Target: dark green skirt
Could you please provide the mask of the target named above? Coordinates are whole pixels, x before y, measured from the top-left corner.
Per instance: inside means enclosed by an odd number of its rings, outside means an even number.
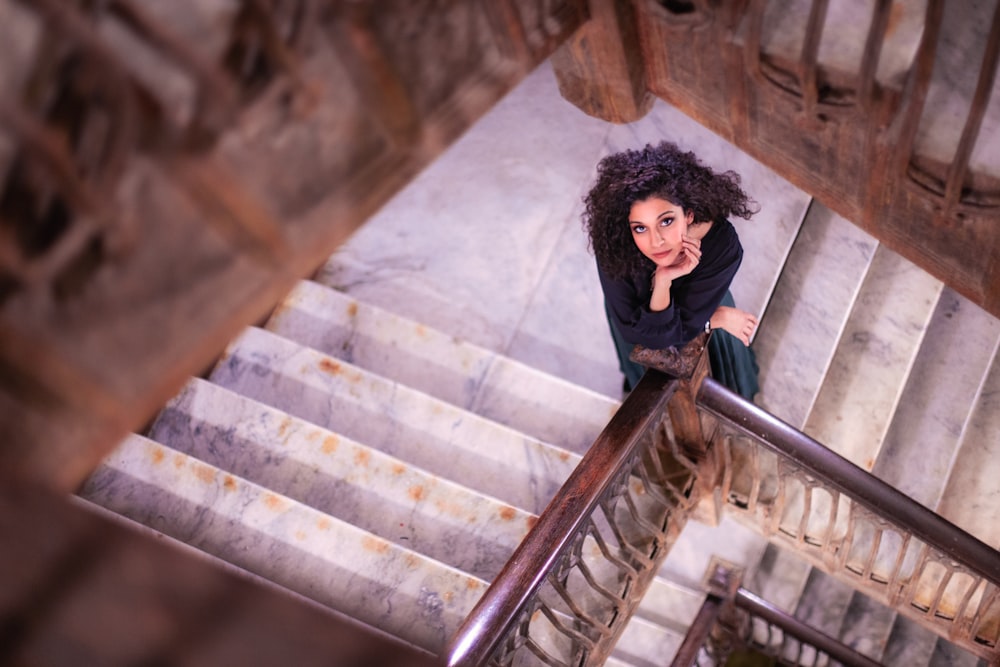
[[[709,343],[709,358],[712,377],[733,391],[750,400],[759,392],[758,376],[759,370],[753,350],[745,345],[736,337],[721,329],[713,330]],[[623,339],[609,318],[609,325],[616,348],[621,370],[625,376],[624,390],[628,391],[635,387],[646,369],[632,361],[629,357],[634,346]],[[728,290],[721,304],[735,308],[732,296]]]

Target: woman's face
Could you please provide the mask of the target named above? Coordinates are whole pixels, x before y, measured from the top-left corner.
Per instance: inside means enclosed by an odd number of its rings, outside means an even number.
[[[693,213],[685,214],[682,208],[660,198],[653,197],[645,200],[637,201],[632,205],[629,216],[629,223],[634,241],[642,254],[659,266],[672,266],[685,260],[682,251],[682,238],[687,235],[688,227],[693,222]]]

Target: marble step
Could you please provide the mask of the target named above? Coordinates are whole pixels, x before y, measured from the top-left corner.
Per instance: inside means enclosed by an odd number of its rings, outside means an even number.
[[[415,390],[260,329],[250,328],[232,343],[209,377],[212,382],[379,450],[440,477],[452,480],[528,512],[539,514],[579,462],[581,456],[541,442]]]
[[[942,289],[942,283],[898,255],[881,245],[876,251],[815,402],[803,428],[804,432],[869,472],[873,467]]]
[[[718,525],[712,526],[689,520],[672,546],[659,572],[660,576],[690,589],[699,590],[703,588],[703,582],[713,557],[746,571],[751,570],[759,561],[767,546],[767,539],[754,529],[743,525],[730,514],[723,514]]]
[[[942,499],[948,478],[977,402],[982,401],[986,372],[1000,345],[1000,321],[945,286],[933,315],[872,473],[930,509],[937,508]],[[986,433],[995,434],[1000,428],[998,424]],[[997,437],[986,435],[986,441],[995,441]]]
[[[758,400],[765,409],[798,428],[802,428],[815,401],[841,335],[878,245],[875,239],[814,200],[809,209],[760,324],[753,346],[760,366],[761,393]]]
[[[403,461],[195,377],[160,413],[148,432],[150,438],[237,476],[293,499],[391,542],[488,581],[495,577],[536,520],[536,516],[430,474]]]
[[[1000,383],[1000,351],[993,356],[970,418],[962,436],[937,512],[960,527],[996,549],[1000,549],[1000,486],[996,483],[1000,472]]]
[[[588,449],[620,406],[617,401],[412,320],[354,299],[341,292],[312,281],[302,281],[287,295],[266,324],[266,328],[287,338],[366,369],[541,440],[582,454]]]
[[[855,650],[877,661],[881,662],[898,614],[892,609],[855,590],[851,597],[841,627],[837,636],[840,641]],[[929,635],[934,636],[930,631],[924,631]]]
[[[794,616],[801,621],[824,633],[833,637],[838,637],[845,617],[855,592],[850,586],[817,569],[812,568],[801,596],[794,612]]]
[[[768,543],[759,560],[747,574],[742,585],[752,592],[788,613],[793,614],[801,598],[812,569],[811,565],[792,550],[781,547],[774,543]]]
[[[623,630],[618,642],[613,649],[612,656],[635,667],[664,667],[667,656],[674,656],[683,641],[685,634],[647,621],[643,617],[633,616]]]
[[[916,667],[928,667],[939,639],[937,635],[928,631],[916,622],[901,615],[897,615],[882,656],[882,663],[888,666],[897,665],[906,665]]]
[[[986,659],[982,659],[960,648],[944,639],[939,638],[935,645],[927,667],[990,667],[990,663]]]
[[[125,439],[84,484],[79,492],[83,498],[327,606],[427,650],[438,653],[484,591],[487,583],[395,544],[306,505],[144,437],[133,435]]]
[[[674,631],[683,635],[694,619],[704,602],[706,595],[703,591],[688,587],[661,576],[657,576],[650,583],[649,587],[636,610],[635,615],[649,622]]]

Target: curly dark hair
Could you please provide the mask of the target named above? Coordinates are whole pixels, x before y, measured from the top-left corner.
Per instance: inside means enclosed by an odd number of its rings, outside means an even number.
[[[722,221],[732,216],[748,218],[758,211],[758,205],[740,188],[740,176],[732,171],[716,173],[700,163],[694,153],[681,151],[674,143],[662,142],[655,146],[648,144],[641,150],[628,150],[603,157],[597,167],[597,179],[584,199],[583,221],[589,236],[589,242],[600,267],[610,276],[618,279],[648,273],[654,264],[640,252],[633,239],[628,220],[632,203],[654,197],[662,198],[683,209],[685,213],[693,212],[694,222]]]

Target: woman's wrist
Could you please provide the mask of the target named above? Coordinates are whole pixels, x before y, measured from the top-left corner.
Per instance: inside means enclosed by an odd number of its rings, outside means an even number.
[[[670,306],[671,300],[670,290],[672,285],[672,281],[655,275],[654,274],[652,294],[650,298],[650,310],[654,312],[658,312],[666,309]]]

